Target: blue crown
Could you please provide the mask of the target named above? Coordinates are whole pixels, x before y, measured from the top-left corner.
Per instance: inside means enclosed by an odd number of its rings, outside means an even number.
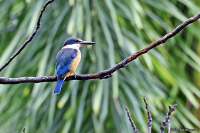
[[[78,38],[70,38],[68,39],[64,42],[63,46],[74,44],[78,44],[78,43],[82,42],[82,40]]]

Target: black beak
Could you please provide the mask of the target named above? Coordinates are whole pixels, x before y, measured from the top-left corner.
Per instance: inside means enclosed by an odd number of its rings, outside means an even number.
[[[79,43],[83,46],[86,45],[92,45],[97,43],[95,42],[83,41]]]

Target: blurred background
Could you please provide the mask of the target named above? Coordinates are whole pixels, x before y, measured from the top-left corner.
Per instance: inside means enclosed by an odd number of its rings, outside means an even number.
[[[129,133],[133,132],[132,128],[127,116],[125,106],[130,110],[133,120],[140,132],[148,132],[148,120],[147,113],[143,100],[143,96],[146,96],[152,115],[153,121],[153,132],[160,132],[160,127],[168,111],[168,106],[177,103],[178,105],[175,112],[171,114],[171,128],[178,128],[200,129],[200,21],[198,20],[187,27],[177,35],[169,40],[165,43],[153,49],[146,54],[131,62],[123,69],[117,70],[110,79],[96,80],[75,81],[65,82],[59,95],[52,93],[57,82],[41,83],[26,83],[14,85],[0,85],[0,132],[8,133],[12,132],[17,133],[21,133],[23,128],[26,127],[26,132],[33,133],[43,133],[47,132],[56,133],[68,133]],[[84,74],[95,73],[110,68],[135,52],[145,47],[150,43],[155,41],[171,31],[184,21],[198,13],[200,10],[200,1],[196,0],[142,0],[140,1],[132,0],[56,0],[45,9],[45,11],[41,20],[41,27],[33,40],[0,74],[3,77],[9,77],[9,78],[30,76],[33,77],[54,75],[56,54],[62,47],[65,40],[71,37],[78,37],[84,40],[98,42],[95,45],[81,48],[82,54],[82,59],[76,71],[77,74]],[[40,11],[46,0],[0,0],[0,65],[2,65],[17,51],[33,32]]]

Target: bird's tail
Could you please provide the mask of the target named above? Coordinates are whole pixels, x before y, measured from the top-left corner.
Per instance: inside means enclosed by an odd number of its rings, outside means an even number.
[[[55,88],[54,93],[59,94],[61,90],[62,85],[64,80],[62,77],[62,79],[58,78],[56,87]]]

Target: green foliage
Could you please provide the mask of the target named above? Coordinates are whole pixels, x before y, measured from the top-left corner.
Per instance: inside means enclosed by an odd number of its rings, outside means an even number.
[[[184,30],[164,44],[159,46],[151,51],[128,64],[125,68],[114,73],[110,79],[81,81],[72,81],[64,83],[61,94],[57,95],[53,93],[56,83],[27,83],[15,85],[0,85],[0,132],[21,132],[25,126],[27,132],[41,133],[42,132],[73,132],[77,133],[94,132],[98,133],[109,132],[133,132],[126,113],[125,107],[129,108],[133,119],[139,131],[143,132],[147,132],[147,114],[144,103],[142,99],[145,94],[153,117],[153,131],[158,132],[162,121],[164,120],[170,104],[178,103],[175,113],[172,113],[171,120],[171,128],[200,128],[199,112],[200,104],[200,34],[200,20],[185,28]],[[144,0],[140,1],[132,0],[71,0],[67,1],[63,0],[55,0],[52,4],[48,6],[41,20],[41,27],[33,40],[0,74],[4,77],[45,76],[54,75],[55,63],[55,58],[57,53],[61,48],[66,39],[72,37],[78,37],[84,40],[98,42],[94,46],[81,48],[82,54],[82,59],[75,73],[84,74],[99,72],[111,67],[133,53],[139,50],[168,33],[184,21],[199,12],[200,8],[200,3],[196,0],[174,0],[170,1],[164,0]],[[24,42],[30,36],[34,29],[40,10],[47,0],[0,0],[0,65],[2,65]]]

